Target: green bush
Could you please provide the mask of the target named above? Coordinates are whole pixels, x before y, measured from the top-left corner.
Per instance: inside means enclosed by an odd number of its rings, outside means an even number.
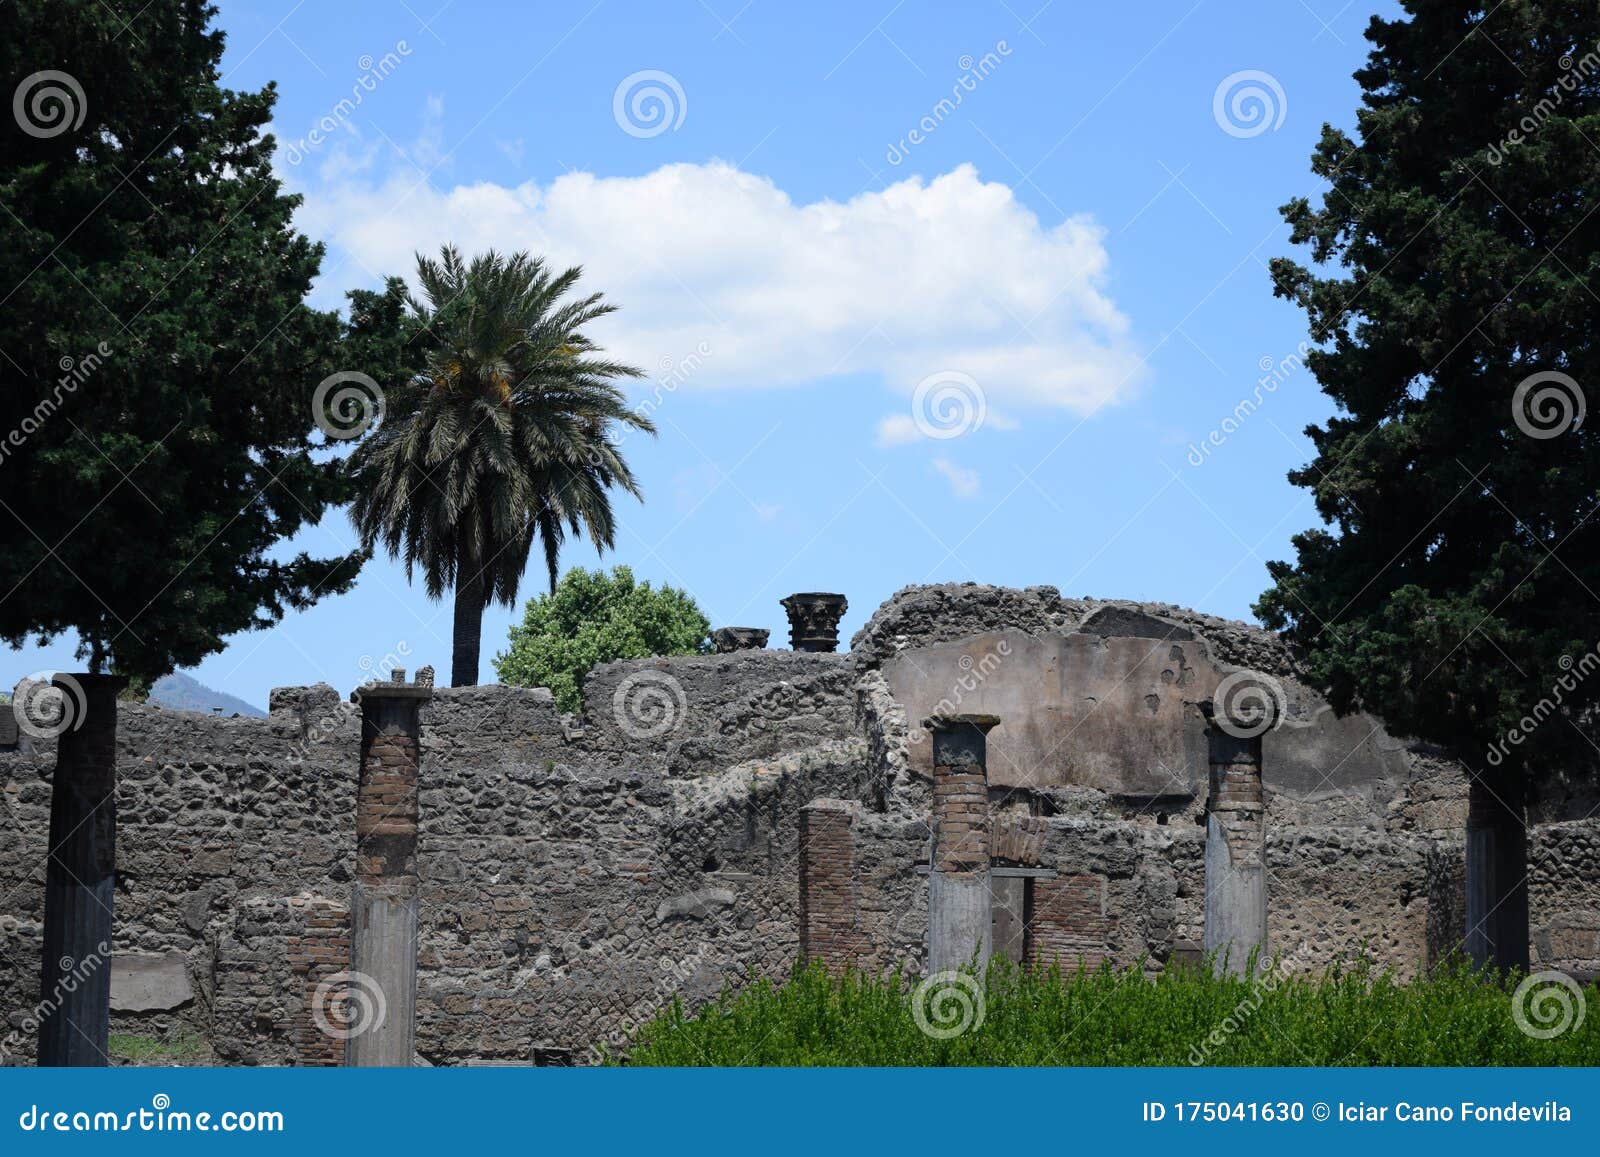
[[[1537,1039],[1520,1030],[1513,1014],[1515,980],[1501,983],[1457,965],[1440,970],[1432,978],[1403,984],[1363,966],[1312,977],[1286,977],[1268,970],[1255,982],[1198,968],[1168,970],[1149,980],[1138,970],[1022,970],[998,960],[983,981],[966,973],[967,991],[922,992],[923,1020],[937,1031],[960,1024],[963,997],[983,992],[981,1023],[941,1040],[918,1027],[917,977],[892,974],[882,978],[853,972],[833,978],[819,966],[797,969],[785,985],[762,979],[737,994],[726,989],[721,999],[691,1019],[677,1002],[634,1034],[624,1063],[654,1066],[1052,1066],[1377,1066],[1594,1065],[1600,1062],[1600,1012],[1575,1023],[1552,1039]],[[1524,1017],[1537,1030],[1555,1008],[1534,998]],[[1600,993],[1593,985],[1581,997],[1592,1005]]]
[[[686,591],[668,586],[653,588],[649,582],[637,583],[629,567],[619,565],[610,573],[575,568],[562,577],[553,594],[536,596],[527,603],[522,624],[511,627],[509,650],[494,657],[494,665],[500,682],[520,686],[549,687],[562,710],[576,712],[582,709],[582,680],[596,663],[657,655],[694,654],[709,650],[709,621]]]

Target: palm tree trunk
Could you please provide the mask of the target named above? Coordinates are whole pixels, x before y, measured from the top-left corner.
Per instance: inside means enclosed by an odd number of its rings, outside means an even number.
[[[452,676],[452,686],[476,686],[478,680],[482,617],[487,602],[482,570],[476,560],[469,560],[464,548],[458,560],[454,607]]]
[[[1530,959],[1527,842],[1524,783],[1516,773],[1492,776],[1480,769],[1470,780],[1467,828],[1466,887],[1466,952],[1474,965],[1503,971],[1528,969]]]
[[[109,1003],[115,881],[115,797],[117,694],[126,682],[119,676],[81,674],[57,678],[65,699],[64,727],[58,739],[53,785],[45,890],[38,1053],[39,1066],[108,1066]]]

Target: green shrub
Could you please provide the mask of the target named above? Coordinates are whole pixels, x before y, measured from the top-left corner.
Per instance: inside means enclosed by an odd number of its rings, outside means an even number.
[[[668,585],[656,590],[649,582],[637,583],[629,567],[619,565],[610,573],[575,568],[564,575],[553,594],[536,596],[527,603],[522,624],[511,627],[509,648],[493,660],[499,680],[509,685],[549,687],[563,711],[578,712],[582,707],[581,686],[586,673],[597,663],[656,655],[694,654],[709,650],[710,622],[687,593]]]
[[[1199,968],[1168,970],[1149,980],[1140,970],[1023,970],[997,960],[983,982],[968,974],[969,996],[983,990],[981,1023],[941,1040],[917,1026],[917,978],[900,973],[879,977],[851,971],[835,979],[817,965],[799,969],[781,986],[764,978],[689,1017],[678,1002],[640,1029],[629,1044],[625,1064],[682,1066],[1012,1066],[1371,1066],[1600,1065],[1600,1017],[1586,1017],[1555,1038],[1538,1040],[1519,1029],[1513,1014],[1514,981],[1501,983],[1460,966],[1445,967],[1428,979],[1404,984],[1364,966],[1311,977],[1285,977],[1269,970],[1256,982]],[[960,1021],[960,996],[951,989],[942,1012],[921,993],[924,1018],[937,1030]],[[1600,993],[1593,985],[1582,996],[1592,1004]]]

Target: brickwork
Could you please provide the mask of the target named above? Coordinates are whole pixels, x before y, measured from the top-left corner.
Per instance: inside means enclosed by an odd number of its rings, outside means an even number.
[[[942,745],[943,736],[935,736],[936,761],[933,770],[934,870],[942,873],[960,875],[988,869],[990,861],[990,831],[987,772],[979,751],[972,751],[954,741]],[[979,735],[978,744],[981,749],[982,739]]]
[[[854,824],[860,806],[846,801],[818,799],[800,809],[800,949],[803,959],[820,961],[835,972],[849,965],[858,965],[872,951],[858,920],[857,878],[854,851]]]
[[[349,970],[351,957],[350,912],[346,905],[316,897],[293,897],[288,903],[303,920],[301,934],[287,937],[286,946],[291,971],[301,980],[302,1003],[293,1015],[289,1034],[295,1048],[295,1063],[304,1066],[336,1066],[345,1063],[345,1039],[339,1032],[346,1022],[342,993],[331,978]]]
[[[417,877],[415,854],[418,826],[418,766],[421,749],[417,738],[397,729],[389,729],[364,739],[356,802],[357,879],[365,884],[415,885]]]
[[[1262,862],[1262,838],[1265,809],[1261,759],[1262,745],[1260,737],[1235,737],[1214,724],[1209,730],[1209,796],[1206,809],[1219,822],[1228,844],[1230,863],[1236,869],[1259,868]]]
[[[1107,914],[1107,879],[1097,875],[1074,875],[1033,881],[1033,899],[1028,937],[1030,958],[1041,965],[1059,964],[1064,970],[1081,965],[1093,969],[1107,959],[1110,924]]]
[[[213,927],[210,946],[214,988],[212,1018],[205,1035],[223,1062],[318,1066],[343,1064],[345,1042],[336,1032],[343,1023],[342,993],[333,978],[350,968],[350,912],[343,902],[307,893],[287,897],[249,900]]]
[[[991,819],[991,844],[993,860],[997,863],[1021,866],[1039,866],[1042,862],[1043,843],[1045,823],[1030,817],[1020,817],[1001,814]]]

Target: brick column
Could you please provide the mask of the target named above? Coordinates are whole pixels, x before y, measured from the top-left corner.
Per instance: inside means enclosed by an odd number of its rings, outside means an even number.
[[[345,1063],[354,1066],[410,1066],[414,1055],[416,988],[418,874],[416,864],[420,743],[419,708],[432,694],[431,686],[405,684],[403,670],[396,670],[391,681],[362,687],[356,694],[362,713],[361,763],[358,782],[356,875],[352,907],[352,984],[365,986],[379,994],[382,1015],[354,1029],[346,1042]]]
[[[1200,703],[1207,727],[1209,774],[1205,868],[1204,949],[1217,954],[1217,968],[1243,975],[1253,950],[1261,960],[1267,951],[1267,899],[1265,861],[1264,793],[1262,779],[1262,736],[1274,724],[1270,707],[1256,702],[1233,704]]]
[[[60,696],[60,715],[44,732],[58,737],[51,804],[45,886],[38,1051],[39,1066],[108,1066],[108,1048],[115,867],[116,808],[115,797],[117,697],[127,680],[115,675],[58,675],[52,682]]]
[[[928,968],[931,973],[955,969],[975,962],[985,968],[992,949],[992,900],[990,878],[990,832],[985,736],[1000,720],[994,715],[961,714],[929,718],[922,725],[932,736],[934,785],[933,846],[930,880],[928,927]]]
[[[800,952],[804,961],[819,960],[832,972],[858,962],[866,947],[858,926],[854,870],[854,822],[860,805],[836,799],[815,799],[800,811]]]

